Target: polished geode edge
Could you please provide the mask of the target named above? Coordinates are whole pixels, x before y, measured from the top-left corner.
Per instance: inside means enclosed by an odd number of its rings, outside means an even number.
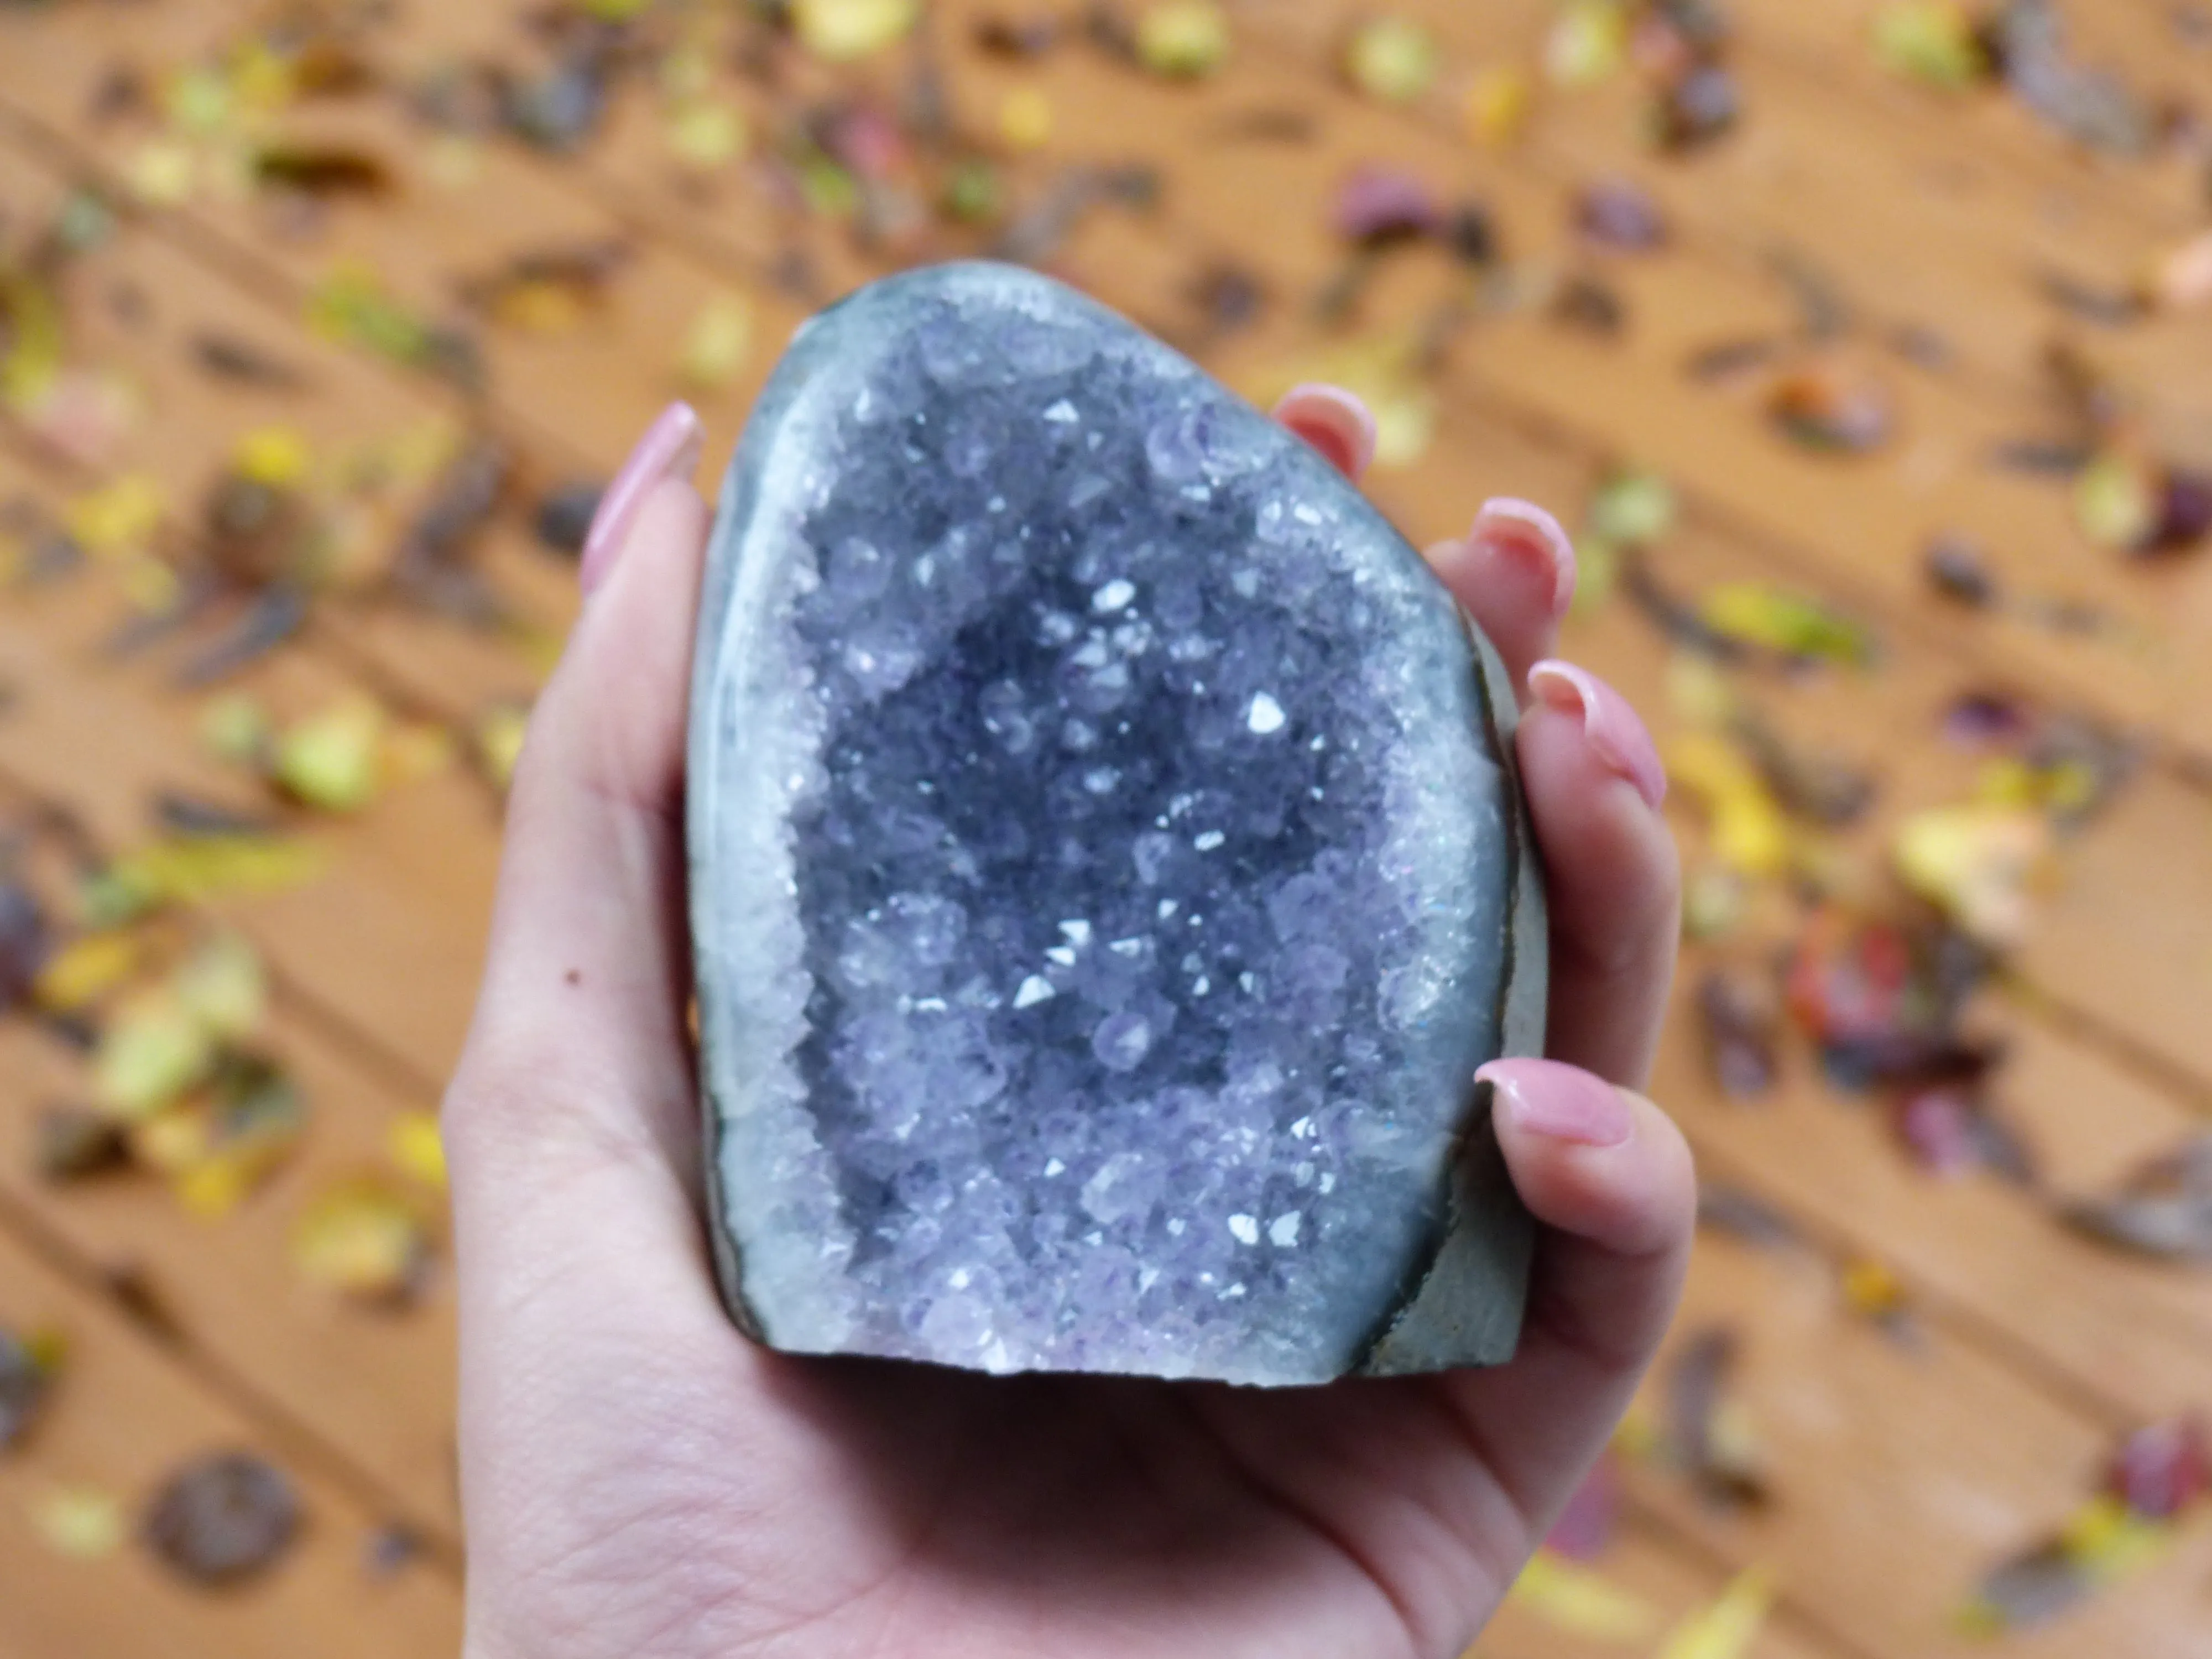
[[[1349,1375],[1378,1376],[1427,1373],[1510,1362],[1518,1346],[1534,1239],[1534,1223],[1510,1178],[1492,1122],[1491,1085],[1474,1084],[1459,1144],[1446,1177],[1445,1223],[1439,1242]],[[1499,1056],[1539,1056],[1543,1051],[1548,1007],[1548,921],[1543,869],[1521,784],[1515,741],[1519,708],[1510,674],[1480,626],[1461,612],[1478,662],[1478,689],[1493,751],[1504,775],[1511,884],[1504,932],[1508,955],[1499,994]]]

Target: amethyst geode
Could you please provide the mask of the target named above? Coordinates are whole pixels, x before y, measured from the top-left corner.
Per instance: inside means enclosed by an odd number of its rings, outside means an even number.
[[[689,831],[712,1226],[725,1292],[741,1322],[777,1349],[906,1357],[982,1370],[1114,1371],[1282,1385],[1503,1360],[1517,1339],[1531,1225],[1506,1180],[1474,1068],[1540,1042],[1545,956],[1540,880],[1510,759],[1513,697],[1493,654],[1401,538],[1316,454],[1166,348],[1076,293],[1024,270],[963,264],[879,282],[805,327],[766,389],[727,473],[703,595],[690,720]]]

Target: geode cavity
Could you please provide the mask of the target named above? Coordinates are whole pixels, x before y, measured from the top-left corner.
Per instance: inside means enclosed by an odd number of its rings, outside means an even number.
[[[1280,1384],[1502,1360],[1517,1336],[1530,1225],[1504,1175],[1475,1067],[1540,1039],[1543,971],[1540,885],[1509,758],[1512,698],[1493,656],[1403,539],[1314,453],[1168,349],[1075,293],[1027,271],[967,264],[890,278],[805,327],[763,393],[726,477],[703,599],[693,689],[689,831],[712,1219],[724,1290],[741,1322],[781,1350],[901,1356],[990,1370],[1117,1371]]]

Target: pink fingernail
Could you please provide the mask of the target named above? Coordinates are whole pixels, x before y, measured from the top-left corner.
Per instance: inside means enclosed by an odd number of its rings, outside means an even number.
[[[643,498],[662,480],[687,476],[697,464],[702,434],[699,416],[688,404],[679,401],[670,404],[653,422],[603,493],[586,537],[578,575],[581,590],[588,596],[604,580],[627,538]]]
[[[1630,1107],[1617,1089],[1581,1068],[1546,1059],[1520,1058],[1493,1060],[1478,1069],[1476,1079],[1493,1085],[1501,1109],[1513,1127],[1526,1133],[1591,1146],[1613,1146],[1627,1141],[1634,1129]]]
[[[1551,615],[1563,615],[1572,598],[1577,579],[1577,562],[1571,541],[1553,515],[1533,503],[1515,498],[1499,497],[1485,502],[1474,520],[1469,539],[1485,544],[1503,556],[1523,562],[1549,585]]]
[[[1604,766],[1631,783],[1650,807],[1656,811],[1665,798],[1668,785],[1664,769],[1646,726],[1631,705],[1612,688],[1583,669],[1554,659],[1534,664],[1527,677],[1530,693],[1549,707],[1581,716],[1586,744]]]
[[[1322,383],[1306,383],[1292,388],[1275,404],[1275,416],[1349,477],[1357,479],[1373,461],[1378,434],[1374,416],[1363,400],[1343,388]]]

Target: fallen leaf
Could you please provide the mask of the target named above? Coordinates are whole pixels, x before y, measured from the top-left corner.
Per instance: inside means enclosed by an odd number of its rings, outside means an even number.
[[[1439,53],[1433,38],[1416,21],[1396,16],[1383,16],[1366,21],[1355,27],[1346,42],[1341,66],[1346,79],[1358,91],[1385,104],[1408,104],[1419,98],[1434,83],[1439,67]]]
[[[67,1559],[82,1561],[95,1560],[112,1554],[121,1544],[127,1530],[122,1504],[112,1495],[98,1488],[81,1484],[51,1487],[30,1501],[29,1512],[33,1526],[49,1547]]]
[[[1421,177],[1402,168],[1364,162],[1348,173],[1340,183],[1332,203],[1330,222],[1336,234],[1346,240],[1371,247],[1432,234],[1442,226],[1443,216],[1435,195]]]
[[[1626,0],[1571,0],[1555,19],[1545,40],[1543,60],[1547,77],[1556,85],[1569,88],[1588,88],[1609,78],[1627,66],[1630,26]]]
[[[1516,67],[1492,66],[1478,72],[1469,84],[1462,102],[1462,121],[1469,137],[1480,145],[1497,149],[1513,143],[1524,131],[1534,104],[1534,89],[1528,76]]]
[[[800,42],[813,54],[832,64],[848,62],[871,56],[902,40],[913,29],[918,13],[916,0],[793,0],[790,13]]]
[[[1010,88],[1000,103],[997,128],[1002,143],[1017,153],[1042,149],[1052,140],[1054,121],[1052,102],[1041,87],[1024,86]]]
[[[1771,1573],[1764,1567],[1753,1566],[1737,1575],[1711,1605],[1691,1613],[1673,1629],[1659,1649],[1655,1659],[1747,1659],[1765,1623],[1776,1594]]]
[[[1973,17],[1954,0],[1893,0],[1876,13],[1873,25],[1874,48],[1885,66],[1897,73],[1945,91],[1958,91],[1989,82],[1995,72]]]
[[[204,1024],[166,988],[138,993],[119,1007],[103,1030],[93,1060],[93,1091],[98,1103],[121,1119],[137,1121],[152,1117],[210,1074],[217,1056],[216,1042]]]
[[[1231,46],[1230,22],[1222,8],[1212,0],[1156,0],[1141,13],[1135,27],[1134,46],[1139,62],[1155,73],[1173,79],[1195,79],[1212,75],[1226,62]]]
[[[1783,873],[1790,861],[1792,836],[1785,817],[1753,762],[1733,741],[1714,732],[1686,732],[1670,737],[1662,748],[1669,780],[1695,799],[1707,818],[1711,854],[1726,866],[1753,878]]]
[[[228,894],[276,891],[301,885],[318,878],[327,866],[327,855],[320,846],[301,839],[269,836],[216,836],[174,838],[152,842],[119,857],[88,879],[85,898],[87,911],[98,921],[115,924],[167,902],[203,900]]]
[[[294,1264],[311,1282],[367,1301],[398,1302],[413,1294],[427,1262],[428,1243],[422,1218],[414,1201],[378,1176],[361,1176],[341,1181],[318,1195],[302,1214],[292,1235]]]
[[[1540,1549],[1534,1554],[1508,1591],[1508,1600],[1560,1632],[1594,1641],[1625,1644],[1646,1641],[1660,1627],[1661,1613],[1648,1601],[1595,1569],[1565,1559],[1550,1549]]]
[[[43,908],[29,889],[13,882],[0,882],[0,1012],[5,1012],[28,995],[37,995],[52,962],[52,940]]]
[[[237,1583],[257,1576],[271,1567],[295,1540],[301,1520],[299,1500],[290,1479],[255,1454],[233,1451],[211,1454],[194,1460],[176,1471],[155,1496],[141,1522],[141,1535],[157,1557],[189,1580],[208,1585]]]
[[[441,1190],[447,1186],[447,1176],[442,1138],[436,1114],[426,1110],[409,1109],[396,1115],[387,1132],[387,1147],[393,1162],[407,1175],[428,1187]]]
[[[343,197],[382,198],[392,191],[395,181],[390,167],[382,159],[368,152],[345,147],[277,144],[264,147],[255,152],[251,168],[253,182],[264,188],[297,192],[322,198]]]
[[[1938,905],[1968,934],[1995,947],[2016,944],[2028,926],[2030,884],[2050,855],[2051,836],[2042,813],[2010,807],[1973,805],[1929,810],[1910,816],[1898,828],[1891,851],[1899,875],[1916,893]]]
[[[75,540],[89,553],[112,557],[143,551],[157,529],[167,509],[167,495],[158,480],[149,474],[132,471],[74,498],[64,511],[64,521]]]
[[[1698,997],[1708,1066],[1721,1092],[1729,1098],[1741,1101],[1758,1099],[1772,1091],[1778,1071],[1777,1039],[1779,1010],[1768,986],[1743,975],[1711,969],[1700,981]]]
[[[62,1348],[58,1334],[50,1333],[21,1339],[0,1328],[0,1454],[8,1451],[23,1439],[47,1402],[56,1377]]]
[[[241,935],[227,931],[216,933],[196,949],[177,969],[170,982],[179,1004],[217,1040],[238,1042],[255,1033],[265,1016],[268,1000],[267,977],[258,952]]]
[[[1715,1325],[1686,1336],[1668,1368],[1665,1382],[1668,1417],[1672,1444],[1702,1493],[1711,1501],[1727,1507],[1761,1506],[1770,1497],[1747,1419],[1729,1390],[1738,1353],[1738,1339],[1733,1330]]]
[[[696,314],[685,335],[678,362],[678,374],[684,383],[699,392],[708,393],[726,390],[741,377],[750,354],[755,330],[755,313],[750,301],[741,295],[724,294],[709,300]]]
[[[1786,655],[1865,667],[1877,655],[1874,636],[1864,625],[1808,597],[1756,580],[1718,583],[1708,591],[1698,611],[1705,625],[1723,638]]]
[[[514,703],[499,703],[485,709],[477,716],[472,733],[477,756],[485,775],[495,788],[505,791],[511,784],[526,734],[529,714],[528,707]]]
[[[2068,1225],[2101,1242],[2156,1259],[2212,1262],[2212,1134],[2193,1136],[2130,1171],[2114,1192],[2103,1197],[2075,1200],[2063,1205],[2058,1214]]]
[[[2147,1425],[2130,1434],[2112,1458],[2106,1476],[2106,1492],[2124,1503],[2131,1514],[2154,1521],[2171,1520],[2203,1499],[2212,1488],[2212,1462],[2202,1419],[2185,1415]]]
[[[277,738],[271,759],[270,777],[277,786],[304,804],[332,812],[347,813],[361,811],[374,799],[380,785],[380,748],[387,731],[387,720],[380,706],[365,696],[349,696],[285,728]]]
[[[1639,185],[1624,179],[1608,179],[1587,185],[1577,194],[1573,209],[1574,223],[1580,234],[1595,246],[1612,252],[1649,252],[1664,246],[1668,239],[1668,225],[1654,198]]]

